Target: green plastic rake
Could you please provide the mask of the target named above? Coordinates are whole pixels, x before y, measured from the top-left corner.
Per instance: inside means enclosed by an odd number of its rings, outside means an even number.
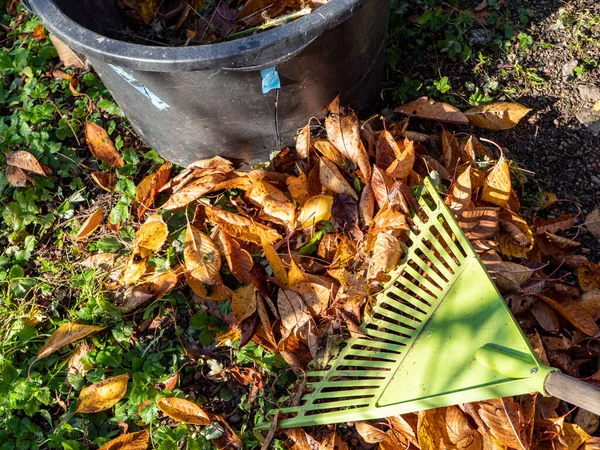
[[[600,389],[541,364],[472,247],[428,178],[417,196],[421,208],[412,218],[414,231],[409,232],[405,255],[400,265],[391,275],[391,280],[379,295],[369,317],[364,320],[361,329],[364,335],[346,340],[339,354],[326,369],[307,373],[307,389],[298,407],[282,408],[278,427],[287,428],[376,419],[399,414],[469,402],[536,392],[557,397],[600,415]]]

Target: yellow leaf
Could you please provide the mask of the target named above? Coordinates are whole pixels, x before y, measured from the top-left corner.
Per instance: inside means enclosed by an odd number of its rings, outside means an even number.
[[[158,9],[159,5],[158,0],[137,0],[141,17],[145,24],[151,23],[154,19]]]
[[[99,171],[91,173],[91,176],[95,183],[101,188],[110,193],[114,193],[118,179],[115,175],[107,172],[97,172]]]
[[[86,141],[90,150],[95,158],[102,161],[112,168],[122,167],[124,162],[106,131],[101,127],[93,123],[86,123]]]
[[[314,145],[318,152],[328,159],[334,162],[338,166],[343,168],[348,166],[349,164],[348,160],[339,152],[331,142],[325,139],[318,139],[314,141]]]
[[[30,153],[26,151],[13,151],[5,155],[7,166],[17,167],[23,170],[37,174],[45,177],[46,175],[42,167],[34,156]]]
[[[286,183],[289,192],[292,198],[301,206],[307,201],[310,196],[309,189],[308,178],[305,173],[300,170],[300,175],[297,177],[291,176],[286,179]]]
[[[333,203],[333,197],[325,195],[319,195],[309,198],[301,210],[298,219],[299,227],[300,231],[315,225],[320,221],[327,220],[331,217],[331,210]]]
[[[285,225],[290,229],[294,229],[295,207],[286,196],[283,192],[276,188],[265,180],[260,179],[256,181],[251,188],[246,194],[250,201],[263,208],[264,213],[274,218],[279,222]]]
[[[402,180],[408,177],[412,171],[416,158],[415,150],[413,141],[405,138],[402,152],[391,164],[386,171],[396,180]]]
[[[113,439],[102,446],[99,450],[146,450],[148,446],[149,434],[144,430],[138,432],[125,434]]]
[[[217,274],[216,279],[210,283],[206,283],[192,276],[190,272],[185,272],[184,275],[189,286],[197,296],[205,300],[220,301],[230,300],[232,292],[228,287],[223,284],[220,274]]]
[[[582,264],[578,270],[578,280],[581,287],[584,292],[600,291],[600,266],[592,263],[587,262]]]
[[[247,318],[253,315],[257,309],[257,298],[258,292],[256,288],[253,284],[249,284],[242,287],[233,292],[231,301],[234,318],[237,325],[241,323]]]
[[[227,174],[219,172],[212,172],[192,181],[188,184],[181,188],[171,196],[167,202],[160,208],[168,210],[181,208],[198,199],[209,192],[219,184],[224,181],[227,176]]]
[[[83,223],[78,232],[74,237],[74,240],[83,240],[94,232],[98,227],[102,221],[103,217],[103,208],[101,207],[89,216],[87,220]]]
[[[284,265],[283,261],[273,246],[267,241],[263,239],[261,243],[265,256],[272,270],[275,277],[280,284],[281,287],[284,287],[288,285],[288,276],[287,271]]]
[[[179,422],[198,425],[207,425],[211,422],[209,417],[200,406],[188,400],[172,397],[168,398],[160,398],[156,403],[158,408],[169,417]]]
[[[161,188],[167,183],[170,173],[171,163],[164,163],[157,171],[157,172],[148,176],[141,181],[136,188],[136,202],[139,204],[137,212],[139,219],[145,213],[147,209],[151,208]]]
[[[498,241],[500,251],[506,255],[519,258],[524,258],[533,247],[534,243],[534,235],[526,221],[516,214],[509,212],[504,212],[500,215],[499,226],[500,233]]]
[[[303,282],[308,281],[308,277],[304,273],[298,266],[295,261],[291,258],[290,264],[290,268],[288,274],[288,282],[291,287],[299,283]]]
[[[471,201],[472,190],[471,177],[471,166],[468,166],[457,178],[452,190],[451,195],[449,198],[449,207],[454,213],[458,213],[466,209],[468,209]]]
[[[94,413],[108,409],[114,406],[126,393],[129,374],[122,374],[99,382],[85,388],[81,391],[77,401],[75,413]]]
[[[255,243],[260,244],[262,239],[272,243],[281,239],[281,235],[275,230],[252,220],[246,217],[231,213],[215,207],[205,206],[205,209],[208,220],[218,225],[221,230],[238,239]]]
[[[481,128],[492,130],[506,130],[515,127],[524,116],[532,110],[519,104],[506,102],[500,102],[492,104],[474,107],[466,111],[465,114],[471,124]]]
[[[168,229],[160,214],[156,214],[149,217],[143,225],[140,228],[137,233],[134,243],[134,253],[140,256],[141,258],[146,259],[152,256],[162,248],[168,236]]]
[[[226,260],[233,275],[242,283],[249,283],[252,281],[252,277],[251,273],[254,263],[253,259],[249,252],[241,247],[240,244],[227,234],[221,231],[219,234],[220,239],[223,246]]]
[[[40,350],[35,360],[30,364],[29,371],[34,363],[63,347],[78,340],[83,338],[92,333],[105,329],[107,327],[103,327],[88,325],[73,323],[66,323],[62,325],[53,333]]]
[[[501,158],[484,180],[481,199],[483,200],[505,208],[508,205],[512,188],[509,167],[505,159]]]
[[[190,272],[191,276],[205,283],[212,283],[215,279],[221,267],[221,256],[218,249],[211,239],[195,227],[188,223],[186,230],[186,234],[184,244],[184,258],[186,270]]]

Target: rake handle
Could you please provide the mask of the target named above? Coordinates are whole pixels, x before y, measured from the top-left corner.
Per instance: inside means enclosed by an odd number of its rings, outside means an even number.
[[[572,404],[587,410],[595,414],[600,415],[600,388],[562,373],[556,371],[548,374],[544,386],[546,392],[553,396]]]

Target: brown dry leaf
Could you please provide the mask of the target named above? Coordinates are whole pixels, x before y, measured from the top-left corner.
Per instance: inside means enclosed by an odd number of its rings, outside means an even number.
[[[299,130],[298,134],[296,138],[296,150],[299,156],[304,159],[308,158],[310,154],[311,141],[310,137],[311,135],[310,125],[310,121],[306,126]]]
[[[520,104],[505,102],[496,103],[474,107],[466,111],[465,114],[471,124],[481,128],[498,131],[510,129],[516,126],[523,117],[532,110]]]
[[[587,215],[584,225],[588,231],[596,237],[600,239],[600,209],[594,209],[591,213]]]
[[[86,123],[86,141],[93,156],[97,159],[107,164],[109,167],[114,168],[122,167],[124,162],[106,131],[101,127],[93,123]]]
[[[468,166],[457,178],[454,184],[449,198],[447,202],[450,208],[455,214],[469,208],[471,201],[472,190],[471,177],[471,166]]]
[[[308,178],[305,173],[299,170],[300,174],[299,177],[291,176],[286,179],[286,183],[289,192],[293,200],[300,206],[304,205],[310,196],[310,188]]]
[[[489,428],[491,435],[504,445],[516,449],[529,450],[531,443],[524,431],[525,425],[525,418],[518,404],[510,397],[490,400],[479,403],[479,414],[481,418]]]
[[[241,324],[244,320],[253,315],[257,310],[257,296],[259,294],[256,288],[253,284],[248,284],[238,289],[233,292],[231,302],[234,318],[237,325]]]
[[[580,449],[582,445],[592,438],[588,433],[587,433],[578,425],[566,422],[565,421],[565,416],[560,416],[562,417],[548,419],[554,424],[553,431],[558,431],[558,435],[556,439],[557,442],[553,442],[553,444],[558,444],[562,449],[569,450],[576,450]]]
[[[210,419],[206,412],[199,406],[195,403],[185,399],[173,397],[161,398],[157,400],[156,405],[164,414],[178,422],[199,425],[207,425],[210,423]]]
[[[217,274],[215,280],[209,283],[206,283],[192,276],[189,272],[185,272],[184,275],[188,285],[196,295],[205,300],[220,301],[229,300],[232,296],[232,290],[223,284],[220,274]]]
[[[544,219],[539,218],[535,218],[533,222],[533,227],[534,231],[538,234],[551,233],[555,233],[558,231],[564,231],[568,230],[574,226],[575,221],[575,217],[569,214],[565,214],[560,216],[556,218]]]
[[[104,208],[100,207],[90,215],[82,225],[77,233],[74,237],[74,240],[78,241],[86,238],[92,234],[98,227],[102,221],[103,217],[103,209]]]
[[[542,301],[534,302],[530,308],[531,313],[539,324],[545,331],[554,332],[558,331],[560,328],[560,320],[555,310]]]
[[[600,316],[600,291],[588,291],[583,294],[579,302],[582,307],[597,321]]]
[[[5,156],[7,165],[12,167],[16,167],[28,172],[31,172],[45,177],[46,174],[42,167],[36,158],[30,153],[26,151],[14,151],[6,154]]]
[[[419,411],[418,416],[417,435],[419,445],[421,449],[436,450],[444,450],[444,438],[445,426],[444,409],[441,408],[423,411]]]
[[[576,301],[570,300],[562,300],[560,303],[546,296],[540,296],[541,299],[567,319],[571,324],[584,333],[590,336],[594,336],[600,332],[600,329],[593,318],[585,308]]]
[[[326,436],[321,442],[319,446],[319,450],[348,450],[348,446],[342,437],[341,438],[335,430]]]
[[[385,130],[379,135],[376,145],[376,165],[385,170],[390,166],[390,164],[402,153],[392,134],[389,131]]]
[[[441,137],[443,154],[443,164],[450,172],[455,170],[460,157],[460,148],[457,140],[454,134],[449,132],[443,128]]]
[[[147,431],[143,430],[138,432],[125,434],[113,439],[102,446],[99,450],[146,450],[148,446],[149,438]]]
[[[446,428],[445,433],[445,437],[447,448],[452,448],[474,450],[483,450],[483,440],[481,435],[476,431],[471,428],[468,420],[460,409],[454,405],[449,407],[445,408],[445,422]]]
[[[455,107],[446,103],[436,102],[426,97],[422,97],[414,101],[399,107],[394,110],[394,112],[399,112],[411,116],[419,117],[424,119],[435,120],[441,122],[467,125],[469,121],[464,113],[463,113]]]
[[[86,65],[84,61],[74,52],[65,44],[59,39],[53,35],[50,35],[50,39],[56,49],[59,58],[63,63],[65,67],[71,67],[79,69],[85,69]]]
[[[255,204],[263,208],[264,213],[282,223],[290,230],[294,228],[295,222],[295,207],[285,194],[281,191],[265,180],[261,179],[254,182],[251,188],[246,193],[248,199]]]
[[[114,193],[118,179],[114,174],[106,172],[97,172],[99,171],[91,173],[91,176],[95,183],[101,188],[106,191],[110,193]]]
[[[184,255],[185,267],[192,277],[204,283],[209,284],[215,281],[221,267],[221,256],[218,249],[211,239],[195,227],[188,223],[186,230],[184,246]]]
[[[165,204],[161,206],[161,209],[171,210],[181,208],[198,199],[212,190],[227,177],[227,174],[213,169],[214,170],[201,177],[192,181],[176,192],[174,192]]]
[[[580,427],[584,431],[589,434],[593,433],[597,430],[600,425],[600,418],[598,415],[581,408],[580,408],[575,416],[574,423]]]
[[[406,138],[403,143],[403,150],[391,164],[386,171],[396,180],[402,180],[408,177],[412,171],[416,160],[416,156],[414,142]]]
[[[600,265],[595,264],[587,262],[581,265],[578,271],[578,279],[581,289],[585,292],[600,291]]]
[[[78,398],[75,413],[94,413],[112,408],[117,402],[123,398],[126,393],[129,378],[129,374],[124,374],[109,378],[82,389]]]
[[[461,158],[464,164],[465,163],[471,164],[476,161],[477,152],[476,148],[475,139],[477,139],[473,136],[469,136],[469,138],[462,144],[460,148]]]
[[[320,182],[322,186],[337,194],[347,194],[358,200],[358,196],[356,192],[340,172],[333,162],[324,157],[319,160],[319,168]]]
[[[228,212],[219,208],[208,206],[204,206],[208,220],[218,225],[221,230],[235,238],[242,240],[260,244],[262,239],[272,243],[281,239],[281,235],[275,230],[252,220],[246,217],[236,214]]]
[[[283,327],[289,330],[300,327],[310,320],[311,316],[309,314],[302,298],[299,294],[293,291],[289,290],[280,289],[277,298],[277,306]]]
[[[375,242],[373,246],[373,252],[369,264],[366,278],[370,280],[377,279],[382,272],[388,272],[396,268],[399,261],[402,255],[402,251],[399,240],[390,234],[386,233],[379,233],[375,239]]]
[[[99,253],[92,255],[77,264],[87,268],[101,268],[107,271],[111,269],[115,261],[119,254],[113,253]]]
[[[129,296],[125,299],[124,303],[118,308],[126,313],[133,311],[135,309],[151,299],[159,299],[171,291],[178,285],[179,279],[172,269],[144,279],[142,284],[134,288]]]
[[[340,98],[338,95],[330,104],[327,108],[327,116],[325,120],[325,126],[328,138],[334,146],[360,170],[362,180],[366,183],[371,177],[371,165],[365,148],[360,138],[360,128],[358,118],[354,112],[344,113],[340,107]]]
[[[533,275],[535,271],[525,266],[507,261],[502,261],[502,267],[497,273],[503,276],[512,280],[516,283],[519,288],[523,286]]]
[[[364,441],[364,442],[368,444],[372,444],[388,442],[389,436],[383,431],[367,422],[363,421],[359,421],[355,423],[355,427],[357,432]]]
[[[301,282],[293,285],[293,290],[299,294],[310,311],[313,315],[317,316],[325,312],[329,305],[331,294],[331,288],[317,283],[307,282]]]
[[[67,363],[67,377],[65,377],[65,382],[68,386],[73,387],[69,382],[69,378],[75,376],[79,374],[84,377],[86,376],[87,372],[82,362],[83,357],[92,349],[88,343],[83,340],[77,347],[74,353],[72,354]]]
[[[481,199],[499,206],[506,208],[508,205],[512,188],[509,167],[505,159],[502,157],[486,177],[483,185]]]
[[[374,198],[378,205],[380,209],[387,203],[388,197],[394,186],[395,182],[393,178],[386,172],[381,169],[377,166],[374,166],[371,181],[369,184],[371,187]]]
[[[160,214],[156,214],[149,217],[143,225],[140,228],[137,233],[134,242],[134,253],[145,259],[150,257],[160,250],[166,241],[168,236],[168,229]]]
[[[271,268],[274,276],[280,284],[281,287],[284,287],[288,285],[288,273],[285,267],[282,259],[277,252],[273,245],[266,241],[262,239],[261,245],[263,249],[265,257]]]
[[[324,220],[329,220],[331,216],[331,211],[333,204],[333,197],[326,195],[318,195],[309,198],[301,210],[297,220],[299,230],[303,230],[311,227]]]
[[[342,153],[340,153],[332,143],[326,139],[318,139],[314,141],[314,145],[317,151],[323,155],[323,156],[332,161],[338,166],[342,168],[349,166],[349,162]]]
[[[153,22],[158,10],[160,2],[157,0],[136,0],[140,15],[141,18],[145,24],[149,24],[149,23]]]
[[[5,169],[5,173],[7,180],[11,186],[16,187],[22,187],[26,186],[26,183],[28,178],[24,171],[17,167],[9,166]]]
[[[29,371],[34,363],[51,354],[63,347],[87,336],[92,333],[105,329],[107,327],[103,327],[73,323],[66,323],[62,325],[53,333],[40,350],[35,360],[29,365]]]
[[[227,234],[222,231],[219,236],[224,249],[225,257],[232,274],[242,283],[250,283],[252,280],[251,272],[254,265],[254,262],[250,253],[239,245],[240,244]]]
[[[364,225],[368,227],[371,223],[373,219],[375,210],[375,198],[373,190],[370,182],[364,186],[360,199],[358,211],[360,220],[362,221]]]
[[[157,172],[146,177],[140,182],[136,188],[136,201],[139,205],[137,211],[138,218],[141,218],[146,211],[151,208],[158,195],[160,189],[167,183],[170,173],[171,163],[164,163],[157,171]]]

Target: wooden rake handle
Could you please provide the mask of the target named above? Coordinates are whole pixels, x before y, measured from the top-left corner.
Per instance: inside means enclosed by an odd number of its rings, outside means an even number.
[[[562,373],[556,371],[550,373],[547,377],[544,386],[546,392],[553,396],[594,413],[600,416],[600,388]]]

